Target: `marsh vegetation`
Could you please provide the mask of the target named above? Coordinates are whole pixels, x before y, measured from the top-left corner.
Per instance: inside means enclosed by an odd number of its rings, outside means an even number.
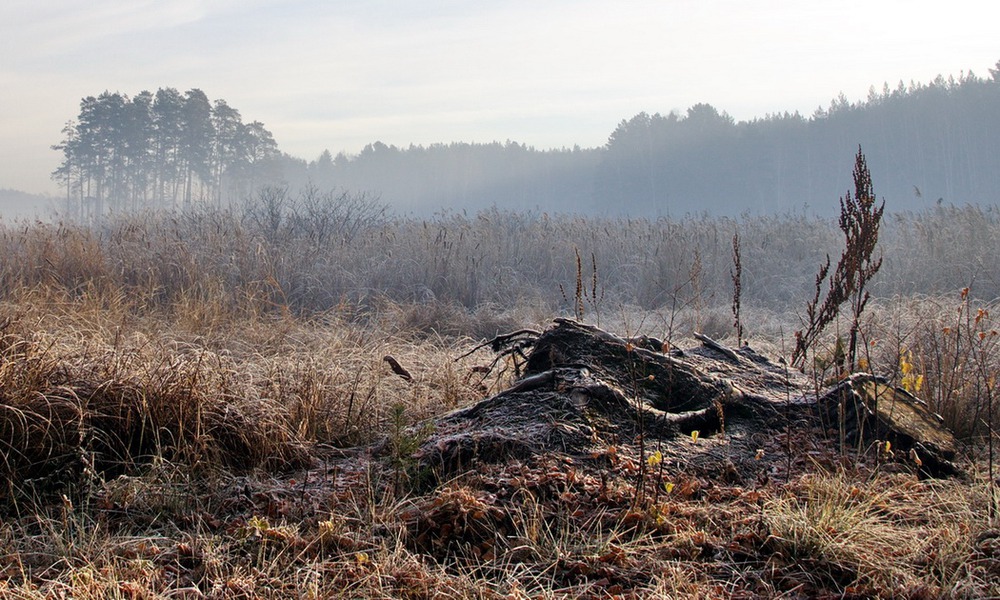
[[[959,438],[963,478],[921,479],[906,458],[886,459],[887,449],[812,450],[808,440],[777,433],[774,443],[809,458],[785,475],[733,485],[631,450],[632,439],[608,450],[603,476],[589,472],[555,451],[459,474],[428,488],[415,484],[412,453],[428,434],[426,420],[474,403],[509,386],[514,366],[472,348],[504,331],[545,328],[554,316],[573,316],[627,336],[649,335],[680,349],[696,331],[738,347],[740,339],[769,357],[790,357],[825,256],[840,254],[844,236],[834,220],[800,214],[745,218],[611,219],[526,212],[445,213],[425,219],[394,216],[372,197],[267,187],[241,208],[133,214],[79,223],[7,223],[0,230],[0,468],[4,472],[0,534],[0,593],[9,597],[595,597],[665,595],[676,597],[841,596],[980,597],[1000,594],[1000,552],[990,452],[997,372],[1000,223],[994,208],[940,206],[920,212],[886,214],[880,235],[881,269],[868,286],[873,296],[858,320],[858,369],[872,371],[925,399]],[[817,382],[838,378],[852,318],[835,318],[810,347],[802,370]],[[733,327],[733,236],[739,232],[742,334]],[[396,376],[383,359],[388,354],[406,368],[413,381]],[[638,495],[633,471],[643,464],[651,475]]]

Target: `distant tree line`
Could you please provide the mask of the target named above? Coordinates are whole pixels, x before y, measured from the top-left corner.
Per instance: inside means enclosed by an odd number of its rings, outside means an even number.
[[[82,99],[78,117],[64,126],[62,141],[52,148],[63,153],[62,163],[51,176],[65,188],[66,210],[75,215],[100,214],[107,211],[132,211],[145,208],[175,208],[199,204],[221,205],[224,201],[249,194],[258,184],[280,179],[279,153],[273,136],[259,120],[244,124],[239,111],[222,100],[211,102],[202,90],[192,89],[182,94],[174,88],[160,88],[155,94],[145,90],[133,96],[108,92]]]
[[[696,104],[683,113],[641,113],[619,123],[603,147],[541,150],[515,142],[456,143],[401,147],[374,142],[355,155],[325,151],[311,162],[280,153],[271,135],[259,121],[243,125],[238,112],[219,99],[212,104],[199,89],[182,94],[171,88],[129,97],[109,92],[82,100],[80,116],[68,124],[59,146],[65,159],[53,176],[66,187],[68,201],[100,211],[202,204],[225,205],[235,198],[245,199],[263,184],[278,184],[297,190],[313,187],[365,192],[403,213],[426,215],[447,209],[476,211],[494,206],[505,209],[653,217],[704,213],[718,215],[769,214],[803,210],[829,216],[837,212],[836,198],[849,188],[844,173],[860,143],[891,212],[948,203],[996,203],[1000,186],[1000,61],[985,79],[970,72],[934,81],[873,88],[866,99],[851,103],[843,94],[808,117],[788,112],[740,122],[709,104]]]
[[[697,104],[682,114],[639,114],[621,121],[602,148],[539,150],[514,142],[482,144],[441,144],[401,148],[376,142],[354,156],[325,152],[315,161],[290,161],[286,166],[285,179],[298,185],[307,182],[380,192],[383,201],[397,208],[426,214],[447,207],[474,210],[497,206],[501,208],[649,217],[707,213],[719,215],[762,214],[805,210],[831,216],[837,212],[836,198],[848,189],[851,161],[859,144],[864,147],[870,168],[878,175],[880,193],[889,200],[889,211],[924,208],[942,202],[957,204],[997,202],[1000,188],[1000,62],[987,79],[968,73],[932,81],[871,88],[867,99],[851,103],[843,94],[810,116],[788,112],[740,122],[709,104]]]
[[[867,99],[852,104],[842,94],[826,109],[818,108],[810,118],[785,112],[742,123],[704,103],[691,107],[685,115],[640,114],[618,125],[605,147],[600,166],[594,176],[594,209],[611,200],[607,206],[627,207],[628,212],[645,215],[679,214],[704,211],[714,214],[766,213],[810,207],[822,213],[835,213],[837,206],[832,200],[849,186],[843,175],[858,144],[864,146],[871,170],[878,174],[880,192],[890,199],[893,211],[925,207],[940,201],[959,204],[997,201],[1000,188],[1000,62],[987,79],[970,73],[946,79],[940,76],[929,84],[899,82],[895,88],[870,89]]]

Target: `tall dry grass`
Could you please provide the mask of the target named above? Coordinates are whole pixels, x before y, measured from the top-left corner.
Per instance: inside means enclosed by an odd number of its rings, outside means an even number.
[[[505,383],[472,371],[481,355],[453,361],[483,338],[574,310],[559,290],[574,286],[577,256],[594,256],[598,292],[586,307],[588,318],[617,331],[676,340],[696,329],[721,339],[733,333],[728,305],[732,234],[739,228],[743,263],[743,313],[752,345],[784,354],[819,264],[839,243],[837,224],[801,215],[733,220],[623,221],[492,211],[472,216],[446,213],[428,221],[367,215],[355,229],[324,229],[301,208],[265,212],[234,211],[120,216],[95,225],[11,223],[0,228],[0,465],[6,486],[0,491],[0,595],[15,597],[279,597],[293,593],[331,596],[569,597],[606,591],[599,579],[573,583],[566,572],[612,566],[627,572],[637,594],[707,597],[744,589],[772,595],[800,590],[892,596],[988,595],[998,593],[991,474],[978,471],[969,482],[919,482],[888,474],[828,474],[736,494],[732,505],[668,495],[646,515],[670,515],[669,528],[635,529],[627,488],[588,521],[528,497],[505,515],[517,542],[508,554],[437,562],[418,552],[403,517],[424,506],[444,515],[450,492],[470,485],[460,480],[416,499],[359,456],[356,470],[331,474],[332,487],[321,488],[287,473],[305,465],[320,471],[323,453],[372,443],[386,451],[397,474],[404,478],[408,425],[480,399]],[[941,208],[891,219],[882,234],[885,263],[862,328],[867,366],[917,390],[974,449],[994,417],[996,276],[987,254],[1000,249],[992,210]],[[845,328],[834,325],[811,359],[821,373]],[[414,376],[411,383],[395,375],[382,359],[390,354]],[[957,245],[941,234],[949,226],[966,241]],[[490,493],[470,488],[467,496],[480,503]],[[871,558],[893,552],[892,563]]]
[[[799,307],[812,290],[814,273],[827,254],[837,255],[841,238],[835,221],[801,214],[733,219],[691,216],[675,220],[613,219],[507,212],[495,209],[474,215],[447,213],[425,220],[397,217],[364,218],[334,228],[323,211],[301,209],[304,200],[286,199],[265,210],[272,197],[232,211],[204,210],[172,214],[147,214],[112,217],[96,225],[52,224],[9,224],[0,228],[0,289],[13,290],[40,285],[61,287],[76,296],[90,290],[123,292],[160,308],[184,302],[256,312],[321,312],[344,306],[367,306],[382,296],[401,303],[433,299],[467,308],[535,304],[556,310],[563,302],[558,286],[574,285],[576,253],[596,259],[607,311],[624,304],[650,310],[687,302],[709,307],[728,302],[731,241],[734,231],[740,232],[744,267],[742,296],[747,305],[781,310]],[[887,216],[880,248],[886,260],[874,287],[877,296],[947,293],[972,284],[978,298],[1000,297],[1000,278],[990,257],[1000,251],[997,214],[993,209],[965,206]]]
[[[186,305],[179,303],[170,310],[143,311],[148,300],[119,293],[109,297],[92,289],[75,294],[63,289],[37,288],[10,295],[0,307],[0,430],[3,440],[1,469],[5,483],[0,499],[7,507],[64,493],[86,495],[89,483],[119,474],[140,472],[159,460],[183,465],[192,472],[219,468],[235,472],[295,468],[306,464],[308,443],[347,446],[373,442],[388,431],[391,405],[404,404],[409,423],[471,401],[484,392],[481,376],[472,378],[467,361],[456,365],[451,359],[462,353],[464,337],[416,336],[371,324],[353,325],[332,313],[308,320],[274,315],[233,314],[209,308],[178,313]],[[381,359],[391,353],[416,376],[412,383],[396,378]],[[393,313],[369,318],[387,323],[405,320],[405,309],[395,308]]]
[[[740,232],[742,261],[741,296],[751,341],[785,343],[776,339],[801,327],[798,316],[813,291],[815,273],[827,254],[836,255],[842,242],[836,222],[800,214],[734,219],[691,216],[675,220],[607,219],[490,210],[472,216],[447,212],[427,221],[389,216],[376,201],[362,197],[268,189],[240,209],[114,216],[94,225],[33,223],[0,225],[0,299],[17,305],[27,289],[51,298],[51,302],[86,302],[142,319],[147,315],[181,325],[197,336],[222,335],[236,323],[328,317],[362,327],[370,325],[407,335],[488,338],[521,322],[543,322],[555,314],[572,314],[576,305],[563,291],[574,289],[577,256],[593,257],[585,275],[597,292],[586,307],[587,318],[624,329],[647,328],[669,340],[697,330],[724,338],[732,325],[723,308],[730,301],[731,238]],[[941,388],[955,359],[943,355],[942,345],[923,334],[921,343],[912,343],[912,330],[949,317],[937,298],[971,286],[970,299],[977,309],[1000,296],[1000,274],[990,257],[1000,252],[997,212],[993,208],[941,206],[922,213],[898,213],[886,217],[879,250],[885,262],[871,289],[884,304],[894,298],[926,299],[895,302],[896,316],[870,320],[870,336],[911,351],[918,365],[941,372],[924,378],[936,409],[943,413],[958,411],[955,391]],[[885,332],[885,323],[898,323],[898,333]]]
[[[918,482],[900,475],[884,475],[866,479],[851,478],[843,473],[818,473],[791,483],[783,494],[766,502],[761,511],[770,533],[765,544],[771,554],[770,565],[775,580],[793,580],[802,594],[810,595],[826,589],[851,597],[992,597],[1000,592],[1000,581],[997,577],[996,531],[983,516],[997,500],[988,493],[986,487],[951,481]]]

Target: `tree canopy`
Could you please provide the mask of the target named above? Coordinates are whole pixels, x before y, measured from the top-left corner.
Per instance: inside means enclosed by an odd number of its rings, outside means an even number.
[[[258,121],[243,123],[240,113],[222,100],[211,101],[199,88],[182,93],[174,88],[161,88],[154,93],[142,91],[133,96],[108,91],[81,99],[79,116],[64,126],[62,141],[52,148],[62,152],[63,160],[52,176],[66,189],[67,210],[72,214],[86,216],[111,211],[185,207],[196,203],[218,205],[247,194],[277,173],[278,147],[271,133]]]
[[[201,90],[179,91],[169,88],[129,96],[108,92],[81,100],[80,116],[66,124],[60,145],[64,160],[52,176],[65,187],[68,204],[86,212],[207,204],[222,205],[250,196],[261,185],[278,182],[293,188],[345,189],[374,194],[397,210],[428,215],[443,209],[478,210],[495,206],[506,209],[656,217],[703,213],[720,215],[763,214],[809,209],[833,216],[837,191],[844,187],[843,170],[860,143],[870,164],[880,175],[880,188],[890,200],[889,211],[924,208],[945,201],[956,204],[997,202],[1000,177],[1000,61],[986,79],[969,73],[927,82],[872,87],[866,99],[852,102],[842,94],[809,116],[786,112],[742,122],[709,104],[699,103],[682,112],[641,113],[620,122],[602,147],[540,150],[514,141],[397,146],[375,141],[355,155],[325,151],[312,162],[280,153],[272,135],[260,121],[244,123],[239,112],[222,100],[211,102]]]
[[[717,215],[764,214],[804,210],[835,216],[837,195],[846,188],[843,172],[861,144],[893,212],[930,207],[942,201],[957,204],[998,202],[1000,174],[1000,62],[987,79],[968,73],[929,82],[872,87],[866,99],[851,101],[842,94],[810,115],[782,112],[742,122],[709,104],[696,104],[684,112],[642,113],[620,121],[601,148],[540,150],[511,141],[482,144],[455,143],[401,148],[375,142],[355,156],[325,154],[313,162],[289,165],[284,174],[288,181],[334,182],[347,188],[379,192],[389,205],[428,214],[444,207],[477,210],[495,205],[504,208],[607,215],[674,216],[703,212]]]

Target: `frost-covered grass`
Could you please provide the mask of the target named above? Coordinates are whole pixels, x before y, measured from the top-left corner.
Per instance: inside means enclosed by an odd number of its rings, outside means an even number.
[[[988,289],[990,263],[925,232],[951,218],[975,230],[983,253],[995,243],[991,213],[971,210],[910,216],[887,229],[885,278],[903,281],[906,265],[925,271],[926,293],[877,298],[864,321],[865,366],[923,395],[962,436],[968,480],[931,481],[833,456],[791,479],[735,485],[694,477],[640,503],[626,467],[590,472],[549,453],[472,473],[420,492],[407,484],[405,449],[421,429],[406,427],[477,401],[507,385],[512,374],[483,350],[456,361],[485,338],[573,312],[576,248],[589,283],[596,261],[598,294],[584,305],[584,319],[623,334],[645,333],[680,344],[694,329],[724,340],[732,332],[727,290],[731,227],[741,227],[749,340],[764,353],[785,356],[819,256],[836,246],[835,225],[797,218],[736,222],[693,219],[680,223],[631,222],[490,213],[473,217],[445,216],[433,222],[388,221],[364,230],[359,237],[316,243],[290,225],[270,239],[233,214],[129,217],[97,226],[9,225],[0,232],[0,464],[6,485],[0,492],[0,596],[25,598],[292,597],[766,597],[771,596],[984,597],[1000,595],[1000,540],[981,423],[988,423],[995,377],[993,303],[976,290]],[[834,377],[835,329],[820,343],[810,364],[819,379]],[[384,357],[391,354],[413,377],[408,382],[391,371]],[[961,289],[960,261],[978,278],[966,294]],[[780,289],[783,303],[764,302]]]

